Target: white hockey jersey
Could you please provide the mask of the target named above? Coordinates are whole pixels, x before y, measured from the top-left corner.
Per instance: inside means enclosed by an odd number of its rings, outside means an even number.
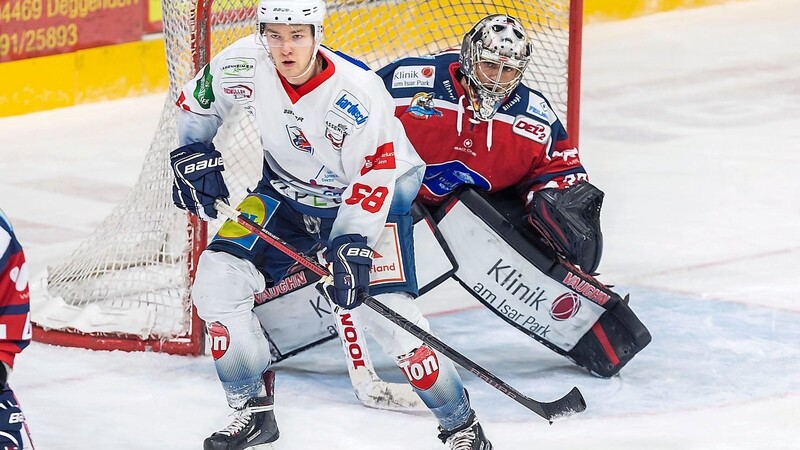
[[[264,46],[252,34],[234,43],[215,56],[207,66],[185,85],[176,103],[182,109],[178,114],[179,145],[197,142],[210,144],[222,123],[235,107],[240,107],[254,118],[260,132],[266,166],[264,175],[268,182],[301,212],[324,217],[335,217],[331,238],[345,234],[360,234],[366,237],[369,245],[374,245],[383,228],[393,201],[395,208],[410,205],[417,193],[425,165],[407,138],[401,123],[394,115],[394,103],[379,77],[350,59],[322,47],[317,57],[325,60],[323,71],[303,85],[296,89],[279,75]],[[224,157],[226,148],[218,148]]]

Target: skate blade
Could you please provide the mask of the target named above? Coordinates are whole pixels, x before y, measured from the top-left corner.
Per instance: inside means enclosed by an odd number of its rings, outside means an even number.
[[[267,443],[263,444],[259,444],[251,447],[247,447],[246,450],[273,450],[274,448],[274,443]]]

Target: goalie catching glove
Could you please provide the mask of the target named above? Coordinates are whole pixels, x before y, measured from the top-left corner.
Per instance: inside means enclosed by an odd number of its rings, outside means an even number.
[[[530,201],[531,213],[528,221],[545,239],[554,250],[566,257],[568,261],[579,266],[585,273],[592,274],[598,266],[601,258],[603,242],[599,219],[604,193],[589,182],[583,182],[562,190],[550,188],[540,190],[533,193]]]
[[[181,147],[171,152],[170,157],[171,164],[175,177],[173,184],[173,201],[177,207],[189,211],[205,221],[217,218],[217,212],[214,206],[215,199],[219,198],[227,203],[229,194],[222,175],[224,168],[222,156],[211,143],[210,147],[198,142]]]
[[[316,286],[317,290],[324,296],[337,305],[346,309],[352,309],[363,303],[360,297],[362,293],[367,294],[370,280],[370,271],[372,264],[373,251],[366,243],[366,238],[357,234],[347,234],[332,239],[326,250],[325,259],[329,264],[330,275],[322,278]]]

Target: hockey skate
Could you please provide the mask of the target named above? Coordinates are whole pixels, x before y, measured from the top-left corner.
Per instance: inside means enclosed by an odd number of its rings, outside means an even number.
[[[494,447],[484,435],[482,428],[475,415],[475,411],[471,411],[470,415],[466,423],[462,426],[453,430],[446,431],[440,428],[439,439],[444,443],[448,445],[451,450],[490,450]]]
[[[204,450],[262,450],[273,449],[273,444],[279,437],[279,432],[273,410],[274,400],[273,390],[274,372],[268,371],[263,374],[266,391],[266,395],[252,398],[240,409],[234,413],[234,420],[229,426],[222,430],[214,433],[204,441]]]

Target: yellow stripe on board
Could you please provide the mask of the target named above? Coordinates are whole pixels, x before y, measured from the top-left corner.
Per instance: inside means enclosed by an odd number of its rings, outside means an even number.
[[[7,62],[0,65],[0,117],[23,114],[90,102],[108,100],[165,91],[169,88],[163,40],[151,40],[87,49],[71,53]]]

